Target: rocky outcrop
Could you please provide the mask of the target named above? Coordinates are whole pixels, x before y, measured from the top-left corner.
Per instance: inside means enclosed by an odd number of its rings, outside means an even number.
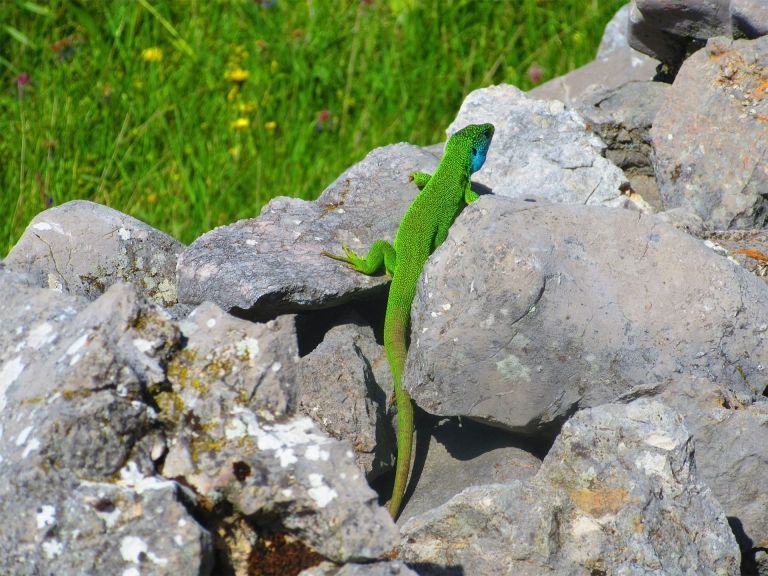
[[[638,0],[615,16],[596,62],[561,80],[561,103],[501,85],[469,94],[448,134],[470,122],[493,122],[497,129],[486,164],[471,184],[483,197],[464,211],[424,269],[414,303],[405,383],[416,403],[416,439],[411,478],[398,528],[381,505],[389,497],[395,442],[391,379],[381,338],[388,277],[366,277],[321,254],[347,245],[363,254],[376,238],[390,239],[417,191],[408,174],[436,169],[443,148],[398,144],[375,150],[341,175],[315,202],[276,197],[254,218],[212,230],[187,246],[109,208],[77,200],[35,217],[0,271],[0,574],[30,574],[305,574],[767,574],[768,390],[765,379],[768,306],[763,109],[765,8],[748,0],[694,5]],[[665,63],[651,82],[653,61],[633,54],[619,23],[630,18],[629,42],[642,44]]]

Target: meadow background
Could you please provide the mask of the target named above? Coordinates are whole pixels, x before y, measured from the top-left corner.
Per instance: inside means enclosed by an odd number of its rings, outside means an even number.
[[[43,209],[77,198],[100,202],[132,215],[187,243],[215,226],[257,215],[268,199],[281,194],[313,199],[346,168],[376,147],[400,141],[426,145],[440,141],[466,94],[479,87],[505,82],[526,89],[592,60],[606,23],[625,0],[55,0],[0,0],[0,258],[12,247],[32,217]]]

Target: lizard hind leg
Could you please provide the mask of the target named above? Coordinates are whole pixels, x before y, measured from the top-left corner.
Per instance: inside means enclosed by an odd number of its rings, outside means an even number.
[[[389,242],[382,240],[376,240],[371,246],[367,254],[364,258],[359,255],[345,245],[342,245],[345,255],[337,255],[323,250],[322,254],[336,260],[347,263],[349,268],[367,275],[375,275],[383,268],[387,274],[393,275],[396,265],[396,253],[394,248]]]

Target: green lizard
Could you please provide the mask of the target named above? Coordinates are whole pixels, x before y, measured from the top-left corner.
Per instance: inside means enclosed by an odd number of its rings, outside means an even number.
[[[482,167],[494,133],[493,124],[469,125],[455,133],[446,144],[443,157],[433,176],[419,171],[412,174],[411,178],[421,190],[400,222],[393,245],[383,240],[373,242],[366,257],[362,258],[346,246],[342,246],[345,255],[337,255],[324,251],[323,255],[346,263],[352,269],[368,275],[376,274],[383,267],[392,278],[386,308],[384,330],[384,344],[393,379],[398,422],[396,472],[392,497],[389,504],[389,511],[393,518],[397,517],[406,490],[410,467],[413,431],[413,406],[409,394],[401,388],[401,380],[406,358],[411,306],[416,293],[419,277],[429,256],[446,238],[450,227],[463,208],[479,196],[470,188],[470,175]]]

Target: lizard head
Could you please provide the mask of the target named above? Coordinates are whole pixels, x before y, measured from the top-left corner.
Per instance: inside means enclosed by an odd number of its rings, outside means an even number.
[[[474,173],[480,169],[483,165],[494,133],[494,125],[487,123],[485,124],[472,124],[465,127],[453,134],[448,143],[451,147],[458,146],[469,153],[470,168],[470,172]]]

